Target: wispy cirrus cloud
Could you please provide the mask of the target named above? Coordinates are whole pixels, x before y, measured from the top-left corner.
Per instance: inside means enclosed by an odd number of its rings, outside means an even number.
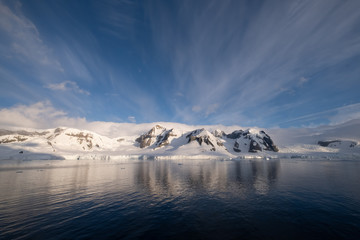
[[[291,89],[295,92],[299,91],[298,87],[308,82],[309,76],[318,75],[330,68],[360,55],[360,33],[354,30],[360,26],[357,1],[264,1],[260,4],[243,1],[199,1],[191,4],[186,1],[176,2],[176,12],[170,5],[152,3],[149,8],[154,38],[163,54],[170,62],[178,91],[185,93],[183,107],[176,106],[177,116],[198,121],[190,106],[197,106],[197,109],[202,109],[203,119],[228,121],[228,113],[236,113],[234,121],[250,121],[254,118],[246,117],[250,111],[260,117],[273,107],[269,103],[285,94],[282,89]],[[221,107],[214,116],[206,110],[217,103],[221,103]],[[360,71],[356,71],[348,80],[348,84],[356,83],[356,75]],[[315,99],[328,89],[318,89],[311,98]],[[327,80],[323,79],[323,87],[328,88]],[[288,97],[283,103],[287,104],[293,100]],[[278,114],[287,115],[279,109]],[[331,79],[340,83],[342,80]],[[303,104],[302,108],[308,108]]]
[[[44,102],[46,98],[69,113],[80,113],[90,119],[109,120],[120,119],[132,121],[127,117],[132,115],[137,122],[163,121],[174,121],[195,124],[228,124],[274,126],[283,123],[287,126],[297,125],[305,119],[326,122],[338,115],[336,110],[325,114],[315,114],[360,101],[358,92],[360,71],[358,64],[360,57],[360,17],[357,10],[360,6],[359,1],[323,0],[255,1],[219,1],[215,0],[197,1],[155,1],[106,0],[87,3],[77,1],[55,2],[0,1],[0,96],[2,108],[19,103]]]
[[[360,119],[360,103],[355,103],[357,104],[352,104],[336,108],[336,109],[333,110],[337,113],[331,115],[329,118],[330,123],[333,124],[338,124],[343,123],[350,120],[356,119]]]
[[[328,120],[327,124],[336,125],[334,124],[339,124],[355,119],[360,119],[360,103],[354,103],[356,104],[351,104],[339,107],[333,108],[327,110],[314,113],[300,116],[300,117],[293,118],[283,122],[279,122],[279,124],[292,124],[290,123],[295,122],[300,123],[298,122],[308,123],[314,120],[321,118]]]
[[[96,13],[100,20],[101,24],[100,28],[103,32],[111,35],[117,38],[122,39],[134,39],[135,35],[135,26],[139,21],[133,14],[134,10],[140,7],[136,1],[126,0],[106,0],[104,1],[99,1],[95,3],[98,10]]]
[[[34,21],[21,10],[25,7],[18,1],[0,3],[0,30],[4,37],[0,41],[1,61],[6,62],[6,67],[0,70],[1,77],[8,82],[3,90],[9,96],[26,102],[26,96],[20,93],[26,91],[36,94],[32,101],[41,101],[47,98],[71,112],[79,112],[103,118],[116,112],[121,118],[125,119],[131,114],[144,121],[155,121],[161,115],[156,98],[152,93],[137,83],[136,77],[118,62],[127,62],[126,56],[121,60],[122,53],[117,55],[119,45],[113,37],[110,44],[101,42],[104,31],[110,31],[115,35],[119,34],[130,40],[134,39],[132,33],[136,19],[132,14],[132,10],[136,4],[131,1],[114,1],[94,2],[96,27],[87,25],[80,16],[74,13],[67,3],[41,4],[41,8],[36,8],[35,15],[44,16],[45,20],[40,23]],[[116,96],[102,97],[109,92],[116,92]],[[93,102],[86,98],[91,93]],[[49,93],[46,89],[52,89],[54,93]],[[82,4],[75,3],[81,8]],[[28,92],[27,99],[31,98]],[[126,52],[129,46],[125,46]],[[128,14],[126,9],[131,10]],[[102,33],[99,38],[98,32]],[[131,57],[135,54],[129,53]]]
[[[78,86],[76,82],[70,81],[66,81],[56,84],[49,84],[45,86],[47,88],[52,90],[65,91],[72,91],[83,94],[88,95],[90,95],[90,92],[87,91],[82,89]]]
[[[51,70],[60,72],[64,71],[59,61],[53,58],[51,49],[42,41],[37,27],[21,13],[21,3],[18,1],[14,1],[12,5],[12,9],[0,2],[0,29],[3,35],[3,40],[0,46],[1,54],[6,56],[8,60],[16,59],[26,64],[30,64],[34,67],[38,68],[42,66],[45,66]]]
[[[3,37],[0,42],[1,60],[3,67],[0,72],[2,80],[2,84],[5,86],[0,92],[5,91],[2,95],[6,95],[9,99],[27,99],[20,102],[28,102],[28,98],[34,101],[41,101],[45,99],[52,99],[52,100],[72,108],[74,102],[81,102],[77,93],[81,93],[88,96],[89,91],[81,90],[74,81],[65,82],[63,85],[68,90],[72,89],[74,91],[67,91],[66,97],[60,98],[55,95],[49,94],[41,86],[50,86],[54,87],[65,78],[72,78],[72,72],[70,72],[68,67],[63,65],[63,59],[58,52],[54,50],[57,46],[52,45],[44,41],[39,29],[22,11],[22,5],[20,1],[13,1],[11,2],[0,2],[0,31]]]

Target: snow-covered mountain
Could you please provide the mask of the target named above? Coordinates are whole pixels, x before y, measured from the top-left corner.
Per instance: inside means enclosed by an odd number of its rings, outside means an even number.
[[[164,127],[160,125],[156,125],[150,130],[146,133],[143,134],[135,140],[139,143],[139,147],[142,148],[148,147],[150,146],[154,148],[158,148],[169,145],[171,141],[175,138],[180,136],[181,134],[180,132],[173,129],[173,128],[168,130]]]
[[[216,137],[208,131],[203,128],[201,129],[197,129],[189,133],[186,137],[188,139],[188,143],[195,141],[201,146],[203,144],[208,146],[208,150],[211,151],[216,151],[217,149],[221,149],[226,150],[222,141],[217,137]]]
[[[351,129],[349,125],[321,127],[316,129],[270,129],[265,131],[257,128],[251,128],[243,130],[236,127],[210,126],[190,126],[181,124],[163,123],[155,123],[151,124],[133,125],[136,129],[132,131],[135,135],[127,136],[104,136],[92,131],[61,127],[61,128],[41,130],[28,129],[24,130],[0,130],[0,159],[72,159],[87,158],[91,159],[98,158],[104,159],[113,158],[126,158],[130,157],[141,158],[147,157],[158,158],[205,158],[214,157],[218,158],[277,157],[319,157],[323,156],[332,157],[360,157],[359,136],[344,135],[344,129]],[[360,126],[359,122],[351,124],[356,127]],[[116,131],[115,127],[121,128],[121,124],[112,127]],[[337,126],[340,131],[337,136],[336,131]],[[132,132],[128,128],[126,132]],[[128,124],[124,127],[129,128]],[[349,133],[358,131],[354,130]]]
[[[268,151],[278,152],[279,150],[277,146],[274,143],[270,136],[263,131],[264,130],[258,131],[251,129],[245,130],[247,131],[239,130],[234,131],[230,134],[224,134],[223,133],[222,138],[226,137],[227,139],[231,139],[234,141],[229,141],[234,143],[232,148],[234,152],[250,152],[254,153],[265,150]]]

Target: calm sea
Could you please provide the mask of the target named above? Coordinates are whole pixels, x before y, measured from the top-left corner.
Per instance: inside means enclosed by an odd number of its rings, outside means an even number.
[[[291,159],[222,161],[218,160],[133,160],[129,160],[29,161],[0,161],[0,239],[204,239],[360,239],[360,161],[302,160]]]

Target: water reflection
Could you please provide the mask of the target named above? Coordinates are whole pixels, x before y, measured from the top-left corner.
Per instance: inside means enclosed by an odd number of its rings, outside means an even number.
[[[260,194],[266,194],[276,182],[280,168],[280,161],[276,160],[266,161],[262,160],[240,161],[208,161],[210,160],[184,161],[180,162],[167,160],[161,161],[145,162],[142,164],[137,164],[134,169],[134,183],[137,188],[141,189],[153,194],[164,195],[177,195],[179,194],[203,191],[209,194],[223,192],[227,192],[233,189],[237,194],[241,192],[245,193],[251,191],[255,191]]]
[[[322,226],[330,226],[340,232],[355,232],[353,226],[360,224],[360,189],[357,184],[360,180],[360,161],[352,162],[276,160],[251,160],[231,161],[209,160],[163,160],[159,161],[141,160],[89,160],[67,161],[30,161],[24,162],[0,161],[0,239],[15,239],[19,238],[48,239],[55,236],[59,239],[92,238],[156,238],[161,235],[162,239],[191,237],[195,233],[206,239],[210,237],[227,238],[266,238],[271,230],[275,240],[278,229],[289,230],[289,236],[305,238],[301,231],[304,226],[315,227],[308,232],[316,232]],[[309,221],[315,220],[320,224],[308,225]],[[345,225],[339,225],[339,218]],[[212,232],[215,228],[217,233]]]
[[[17,201],[26,202],[37,202],[41,197],[41,202],[48,201],[47,206],[51,206],[60,202],[64,199],[76,199],[79,194],[88,198],[110,193],[119,194],[132,188],[152,194],[156,194],[160,196],[189,194],[189,195],[201,192],[205,194],[219,194],[223,193],[246,194],[253,192],[260,194],[267,194],[276,184],[280,169],[280,160],[265,161],[261,160],[227,161],[207,160],[185,161],[133,161],[129,160],[119,161],[87,161],[38,161],[18,163],[11,162],[6,165],[3,161],[0,166],[0,189],[2,193],[1,201],[17,198],[22,195]],[[32,197],[35,192],[37,197]]]

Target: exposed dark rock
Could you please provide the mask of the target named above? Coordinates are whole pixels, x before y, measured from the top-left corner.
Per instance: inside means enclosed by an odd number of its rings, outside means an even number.
[[[151,130],[137,138],[136,141],[137,142],[140,144],[140,148],[144,148],[149,146],[155,141],[155,137],[157,140],[158,135],[157,134],[159,131],[161,135],[166,129],[163,127],[159,125],[154,126]]]
[[[54,139],[58,136],[64,131],[66,130],[61,128],[57,128],[54,130],[54,134],[50,135],[47,139],[49,140],[53,140]]]
[[[241,137],[244,133],[244,131],[242,130],[235,130],[237,131],[233,131],[231,134],[227,134],[226,137],[232,139],[237,139]]]
[[[255,153],[259,151],[262,151],[262,149],[259,143],[254,140],[251,140],[250,143],[249,152],[251,152]]]
[[[241,150],[239,148],[239,144],[236,140],[233,148],[233,150],[236,152],[241,152]]]
[[[266,135],[262,138],[263,140],[263,144],[264,144],[266,148],[264,150],[272,151],[277,152],[279,151],[278,147],[275,145],[273,141],[268,134],[267,134],[263,131],[259,131],[264,135]]]
[[[318,141],[318,145],[325,147],[327,147],[330,145],[328,144],[335,143],[339,143],[342,141],[338,140],[333,140],[331,141]]]
[[[226,137],[226,135],[224,131],[220,130],[216,129],[218,130],[213,131],[212,134],[216,137],[221,138]]]
[[[244,150],[245,146],[249,145],[248,150],[248,152],[255,152],[264,150],[269,151],[278,152],[279,150],[272,140],[269,135],[268,135],[263,131],[258,132],[260,133],[251,133],[250,130],[242,131],[244,130],[237,130],[230,133],[232,134],[227,134],[226,137],[230,139],[236,139],[235,144],[234,142],[233,150],[236,152],[241,152],[241,148],[242,149]]]
[[[353,141],[349,141],[345,140],[344,141],[340,140],[330,140],[328,141],[318,141],[318,145],[325,147],[338,147],[342,146],[345,147],[354,148],[357,144],[357,143]]]
[[[144,148],[150,146],[151,142],[151,136],[145,135],[141,135],[140,137],[136,139],[136,142],[140,143],[140,148]]]
[[[216,143],[215,143],[211,140],[211,136],[212,134],[208,132],[203,128],[202,129],[198,129],[193,131],[185,137],[188,138],[188,143],[192,142],[193,141],[197,141],[201,146],[203,142],[204,143],[207,145],[211,146],[211,151],[216,151],[215,144],[219,146],[223,146],[223,145],[220,141],[216,141]]]
[[[8,143],[17,142],[22,142],[27,140],[28,139],[22,136],[10,136],[6,138],[5,138],[1,140],[0,139],[0,144]]]
[[[53,145],[50,141],[47,141],[47,144],[52,147],[54,153],[56,151]]]
[[[155,144],[157,146],[155,147],[160,147],[164,146],[169,145],[170,141],[169,143],[169,137],[174,137],[178,136],[174,133],[173,129],[169,129],[171,130],[166,130],[161,134],[157,136],[157,140]]]
[[[93,145],[92,141],[93,139],[93,135],[88,133],[86,134],[85,134],[82,132],[76,134],[72,133],[66,133],[67,136],[73,137],[77,138],[78,143],[81,144],[85,141],[87,146],[89,150],[92,149]],[[84,146],[83,149],[85,150]]]

